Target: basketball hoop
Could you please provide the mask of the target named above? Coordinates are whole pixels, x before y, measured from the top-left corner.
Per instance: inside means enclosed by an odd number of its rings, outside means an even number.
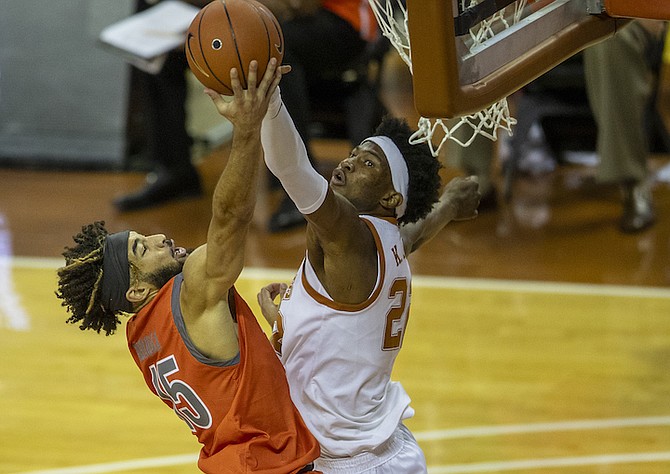
[[[463,147],[469,146],[475,139],[477,135],[482,135],[493,141],[497,141],[499,129],[505,130],[511,135],[511,127],[517,122],[510,114],[506,98],[502,98],[489,106],[473,114],[450,118],[436,118],[420,117],[418,124],[418,129],[410,139],[410,144],[427,143],[434,156],[438,156],[445,143],[450,139]],[[404,0],[368,0],[382,32],[390,41],[412,73],[412,52],[407,21],[407,10]],[[467,43],[471,53],[500,31],[519,21],[521,12],[528,0],[517,0],[514,4],[504,8],[479,22],[472,27],[466,27],[469,38]],[[461,12],[477,6],[482,0],[458,0]]]

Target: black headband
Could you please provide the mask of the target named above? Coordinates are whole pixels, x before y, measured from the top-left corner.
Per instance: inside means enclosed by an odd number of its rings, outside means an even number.
[[[115,312],[120,310],[128,312],[132,310],[132,305],[125,296],[130,286],[130,271],[128,257],[128,251],[129,231],[107,235],[104,246],[103,253],[102,300],[102,304],[109,310]]]

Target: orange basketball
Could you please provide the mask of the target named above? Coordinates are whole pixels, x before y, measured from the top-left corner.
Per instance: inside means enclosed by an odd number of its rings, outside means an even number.
[[[235,67],[238,71],[242,87],[247,89],[248,67],[252,60],[258,60],[258,82],[262,78],[269,60],[274,56],[281,65],[284,51],[284,40],[280,25],[274,15],[262,4],[254,0],[215,0],[208,4],[196,15],[187,32],[185,51],[190,69],[202,84],[224,95],[232,95],[233,91],[230,82],[230,70]]]

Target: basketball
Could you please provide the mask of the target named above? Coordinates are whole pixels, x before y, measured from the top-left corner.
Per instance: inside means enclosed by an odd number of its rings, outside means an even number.
[[[258,82],[262,78],[269,60],[274,56],[281,65],[284,51],[284,40],[280,25],[275,17],[266,6],[254,0],[215,0],[203,7],[193,20],[187,31],[185,50],[189,67],[198,80],[204,85],[224,95],[232,95],[233,91],[230,82],[230,69],[237,68],[242,88],[247,89],[248,71],[251,60],[258,60]]]

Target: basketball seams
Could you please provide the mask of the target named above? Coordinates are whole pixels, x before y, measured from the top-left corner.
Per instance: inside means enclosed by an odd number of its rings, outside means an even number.
[[[206,66],[213,78],[217,80],[224,88],[231,93],[233,92],[231,88],[227,85],[225,81],[218,77],[214,70],[209,63],[205,54],[205,48],[202,44],[202,35],[201,26],[203,22],[205,14],[208,12],[205,10],[198,26],[199,38],[199,42],[200,46]],[[209,4],[205,8],[206,8],[214,4]],[[221,3],[224,4],[224,0],[221,0]]]
[[[251,3],[252,7],[260,19],[263,25],[266,37],[267,52],[267,57],[270,58],[273,56],[272,52],[273,43],[269,28],[266,19],[267,19],[264,11],[260,9],[257,5]]]
[[[230,34],[232,43],[234,47],[236,56],[237,56],[238,68],[242,81],[242,88],[245,89],[247,88],[247,77],[242,60],[239,49],[236,32],[228,9],[226,0],[220,0],[220,3],[223,5],[227,20],[228,20]]]
[[[284,49],[284,39],[282,30],[280,25],[277,19],[273,15],[270,19],[272,26],[273,26],[279,42],[279,48],[277,52],[283,59]]]
[[[189,29],[189,34],[187,36],[186,53],[189,60],[189,66],[194,73],[199,72],[204,78],[199,80],[207,87],[217,89],[211,82],[212,79],[228,91],[232,92],[232,90],[225,82],[220,79],[212,68],[207,58],[202,42],[202,26],[205,14],[208,12],[205,6],[194,20],[194,23],[197,19],[196,27],[197,35],[190,33],[193,28],[193,23]],[[206,72],[199,62],[195,56],[191,47],[191,39],[195,40],[197,44],[199,54],[207,70]]]
[[[284,51],[284,40],[280,25],[274,16],[263,4],[253,0],[219,0],[212,2],[204,7],[189,28],[187,36],[187,57],[192,71],[203,84],[225,95],[232,95],[232,88],[229,78],[229,72],[234,67],[239,73],[240,83],[243,89],[248,89],[249,63],[253,60],[259,61],[258,74],[262,77],[270,57],[276,57],[281,64]],[[223,77],[224,73],[228,74],[227,79]]]

